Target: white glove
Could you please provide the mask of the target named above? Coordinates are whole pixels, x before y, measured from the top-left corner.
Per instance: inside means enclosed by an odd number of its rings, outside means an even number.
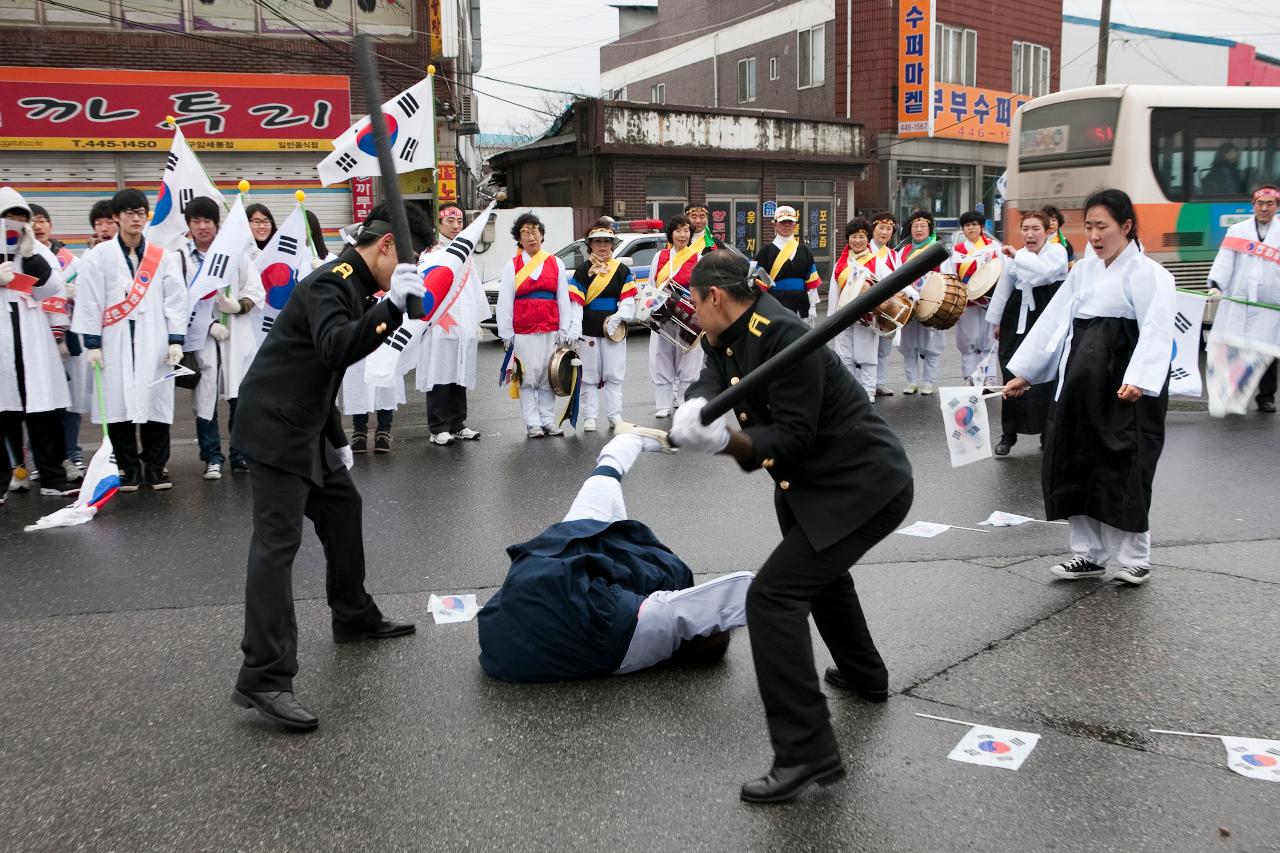
[[[220,294],[216,297],[215,306],[219,312],[232,315],[242,313],[243,307],[238,300],[234,300]]]
[[[85,349],[84,356],[86,364],[92,369],[96,368],[100,369],[104,367],[102,352],[100,348]]]
[[[168,366],[176,366],[181,362],[183,354],[182,346],[178,344],[169,344],[165,361]]]
[[[571,339],[568,330],[557,330],[555,337],[556,346],[562,347],[569,346]]]
[[[313,258],[311,262],[311,268],[313,271],[317,269],[322,266],[326,262],[320,258]]]
[[[402,311],[406,310],[406,304],[408,296],[416,296],[421,299],[425,294],[425,287],[423,278],[418,272],[415,264],[397,264],[393,273],[388,298],[394,305]]]
[[[708,426],[701,424],[701,412],[708,402],[705,398],[699,397],[687,401],[676,410],[670,435],[672,443],[683,449],[714,454],[724,450],[730,439],[730,432],[728,428],[728,412]]]
[[[354,462],[354,458],[352,449],[350,445],[345,445],[336,449],[343,464],[347,470],[352,469]]]
[[[35,241],[33,232],[29,224],[24,223],[22,226],[22,235],[17,246],[19,256],[24,257],[31,257],[35,250]]]
[[[1217,286],[1211,286],[1207,292],[1207,303],[1215,303],[1220,301],[1222,297],[1222,292]]]
[[[6,287],[11,283],[15,276],[15,271],[13,263],[9,261],[0,262],[0,287]]]
[[[229,339],[230,335],[229,329],[221,323],[213,323],[209,329],[209,336],[219,343],[224,342]]]
[[[77,285],[73,282],[64,282],[63,296],[67,301],[71,302],[75,301],[77,292]]]
[[[582,338],[582,327],[580,322],[571,322],[567,332],[568,339],[572,342],[576,342]]]
[[[612,337],[616,332],[622,322],[622,317],[616,313],[606,318],[604,322],[604,330],[607,336]]]
[[[816,304],[811,304],[807,317],[808,324],[811,329],[815,327],[817,320],[817,308]]]

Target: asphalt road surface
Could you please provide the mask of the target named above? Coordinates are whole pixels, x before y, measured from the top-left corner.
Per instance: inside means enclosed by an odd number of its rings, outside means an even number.
[[[737,636],[724,663],[704,670],[663,670],[584,683],[520,686],[491,681],[478,667],[475,623],[435,626],[426,610],[429,593],[476,593],[483,602],[506,575],[505,546],[531,537],[563,514],[608,433],[526,441],[516,404],[496,389],[499,347],[485,344],[470,419],[484,439],[443,448],[428,445],[420,392],[396,415],[394,453],[358,457],[354,474],[363,495],[370,587],[386,614],[418,620],[417,636],[376,645],[331,643],[319,545],[309,536],[294,567],[301,646],[297,694],[323,721],[318,732],[301,736],[279,732],[228,701],[238,665],[250,492],[245,474],[202,482],[186,392],[179,390],[170,492],[118,495],[95,521],[74,529],[24,533],[21,526],[59,503],[36,495],[12,495],[0,514],[0,685],[0,848],[7,850],[863,850],[1280,851],[1280,787],[1233,774],[1218,741],[1151,734],[1153,728],[1279,739],[1280,483],[1275,415],[1212,420],[1196,403],[1174,405],[1155,487],[1153,579],[1140,589],[1101,580],[1059,583],[1046,570],[1065,555],[1066,527],[1039,523],[987,532],[952,530],[932,540],[892,535],[852,571],[890,673],[893,696],[879,707],[834,694],[829,703],[850,777],[783,807],[746,806],[737,799],[739,783],[766,770],[771,757],[746,637]],[[624,482],[628,508],[705,578],[758,566],[779,539],[766,474],[744,475],[726,458],[645,454]],[[971,527],[995,510],[1042,516],[1037,443],[1024,437],[1008,458],[950,468],[936,399],[898,396],[876,404],[906,444],[917,478],[911,518]],[[915,716],[919,712],[1041,734],[1039,745],[1017,773],[947,760],[966,728]],[[625,418],[653,424],[643,334],[631,339]],[[955,353],[947,352],[943,376],[959,377]],[[831,660],[818,642],[819,667]]]

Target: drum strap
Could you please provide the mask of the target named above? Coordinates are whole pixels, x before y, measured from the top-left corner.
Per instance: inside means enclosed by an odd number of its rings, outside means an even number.
[[[783,266],[793,258],[798,250],[799,246],[799,240],[793,236],[780,250],[777,257],[771,266],[770,271],[770,278],[776,280]]]

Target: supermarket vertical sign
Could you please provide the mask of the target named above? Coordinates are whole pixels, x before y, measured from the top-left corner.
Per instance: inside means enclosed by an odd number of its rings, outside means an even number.
[[[935,0],[898,0],[898,43],[900,60],[897,84],[898,92],[898,135],[904,137],[932,136],[933,114],[930,94],[933,90],[932,39],[936,8]]]

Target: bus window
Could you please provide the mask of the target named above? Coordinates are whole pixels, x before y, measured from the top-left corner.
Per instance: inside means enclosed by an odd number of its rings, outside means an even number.
[[[1274,111],[1165,108],[1152,110],[1151,129],[1152,163],[1156,177],[1169,201],[1237,200],[1248,197],[1252,189],[1260,184],[1274,182],[1280,169],[1280,126]]]
[[[1074,166],[1109,165],[1115,140],[1115,129],[1120,103],[1118,98],[1089,98],[1024,109],[1021,120],[1018,167],[1022,172]]]

